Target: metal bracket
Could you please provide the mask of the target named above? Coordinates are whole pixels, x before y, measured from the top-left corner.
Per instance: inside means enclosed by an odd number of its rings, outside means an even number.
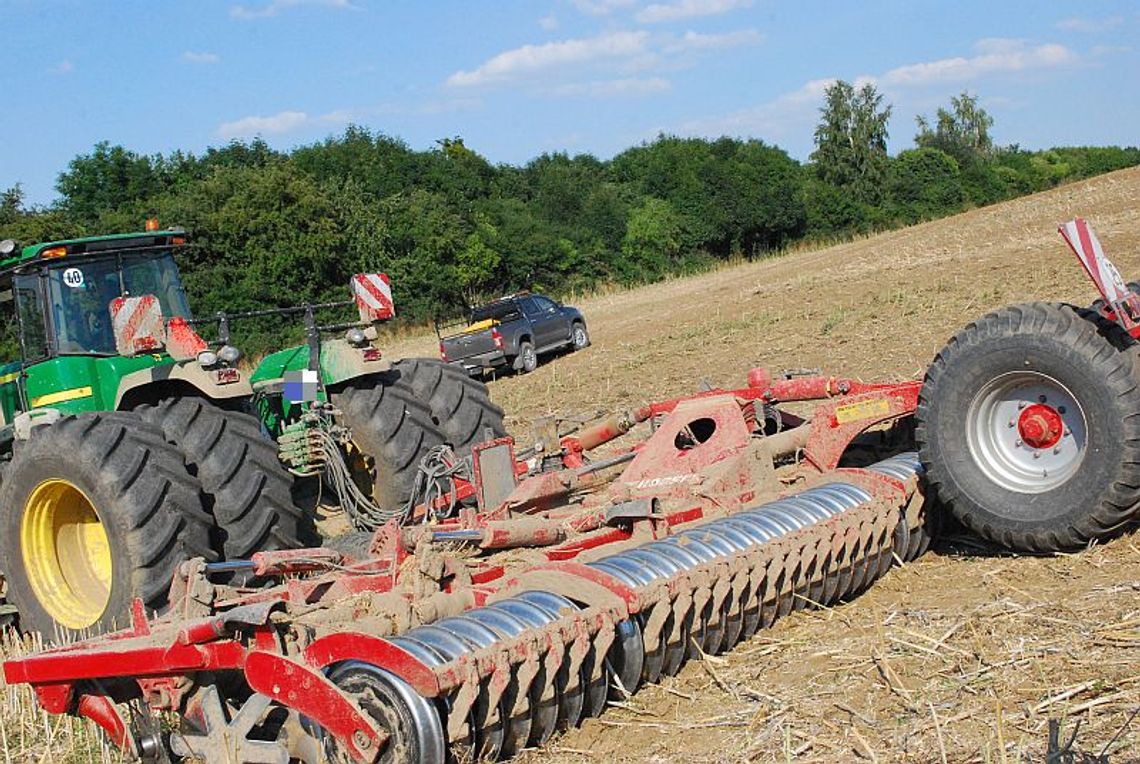
[[[170,745],[174,754],[183,757],[194,757],[203,761],[231,764],[289,764],[289,752],[281,743],[248,739],[248,734],[260,720],[273,701],[267,696],[255,693],[244,703],[231,721],[227,722],[219,694],[213,685],[203,692],[199,703],[205,730],[203,734],[176,733],[171,736]]]

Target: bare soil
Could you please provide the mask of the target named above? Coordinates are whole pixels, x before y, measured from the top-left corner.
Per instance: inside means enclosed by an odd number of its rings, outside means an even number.
[[[895,571],[860,599],[830,610],[797,613],[724,656],[690,665],[678,676],[642,690],[621,706],[524,758],[525,762],[620,761],[689,762],[779,761],[976,762],[1046,761],[1051,718],[1059,725],[1060,749],[1075,735],[1067,761],[1140,761],[1140,637],[1140,541],[1134,533],[1077,555],[1040,558],[971,555],[969,543],[945,544],[918,561]],[[1123,274],[1140,278],[1140,170],[1126,170],[1016,201],[830,248],[796,253],[582,301],[594,345],[584,352],[553,358],[532,374],[491,381],[493,396],[511,415],[508,423],[521,438],[533,416],[611,409],[694,391],[701,380],[724,387],[743,386],[748,369],[759,364],[777,370],[808,367],[869,380],[917,378],[947,338],[971,320],[1007,303],[1055,299],[1085,306],[1098,295],[1057,233],[1057,225],[1078,215],[1088,219]],[[407,354],[434,352],[430,337],[397,349]]]

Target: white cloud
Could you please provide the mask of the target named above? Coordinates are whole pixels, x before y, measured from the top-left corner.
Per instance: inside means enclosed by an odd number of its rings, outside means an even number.
[[[189,63],[200,64],[215,64],[219,62],[220,58],[216,53],[203,51],[199,52],[193,51],[185,51],[182,55],[183,60]]]
[[[681,126],[682,133],[713,136],[728,135],[751,135],[762,136],[768,141],[801,134],[805,127],[816,117],[826,89],[836,82],[836,78],[823,78],[809,81],[799,88],[756,106],[742,109],[725,116],[690,121]],[[860,85],[867,78],[860,78]]]
[[[581,12],[591,15],[607,15],[615,11],[630,7],[635,4],[635,0],[572,0],[573,5]]]
[[[1075,63],[1078,59],[1076,53],[1063,45],[1052,43],[1031,47],[1022,40],[992,38],[979,41],[976,46],[977,55],[970,57],[955,57],[901,66],[887,72],[883,77],[884,83],[901,86],[920,85],[937,82],[970,81],[987,75],[1058,67]]]
[[[671,87],[669,80],[657,77],[651,78],[628,78],[564,84],[551,89],[548,94],[560,97],[580,97],[599,98],[656,94],[668,91]]]
[[[663,23],[703,16],[717,15],[752,6],[752,0],[673,0],[673,2],[650,4],[635,15],[636,20],[642,23]]]
[[[648,40],[648,32],[613,32],[590,38],[571,39],[538,45],[527,45],[495,55],[472,71],[457,71],[448,78],[447,84],[454,86],[473,86],[509,80],[537,72],[557,67],[592,62],[602,59],[627,58],[645,52]]]
[[[557,18],[554,14],[550,14],[539,19],[538,24],[540,28],[546,31],[555,31],[559,26],[559,22]]]
[[[675,53],[695,51],[722,50],[729,48],[760,43],[764,40],[764,35],[753,29],[716,34],[705,34],[688,31],[682,36],[663,45],[664,53]]]
[[[296,131],[311,124],[311,119],[305,112],[297,111],[283,111],[271,116],[250,116],[234,121],[221,124],[217,130],[217,134],[223,139],[246,138],[262,135],[282,134]]]
[[[1125,21],[1121,15],[1104,18],[1071,17],[1056,22],[1055,27],[1062,30],[1086,33],[1095,33],[1107,31],[1119,26]]]
[[[248,20],[272,17],[276,16],[283,11],[300,6],[316,6],[342,10],[347,9],[357,9],[349,0],[270,0],[268,2],[256,7],[250,7],[243,5],[235,5],[231,7],[230,14],[233,18]]]
[[[65,59],[48,69],[49,73],[57,75],[65,75],[74,71],[74,65],[70,59]]]

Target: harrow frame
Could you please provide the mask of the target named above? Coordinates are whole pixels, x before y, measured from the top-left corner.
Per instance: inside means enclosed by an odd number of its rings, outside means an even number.
[[[754,368],[744,389],[713,390],[632,408],[542,446],[529,461],[515,460],[510,440],[485,444],[509,449],[510,465],[475,458],[474,480],[458,480],[446,501],[481,498],[442,521],[430,521],[433,507],[419,507],[408,526],[390,523],[353,549],[322,548],[258,553],[246,564],[257,576],[283,579],[269,589],[233,589],[210,581],[215,567],[198,560],[185,564],[172,584],[169,612],[151,621],[136,601],[129,629],[5,662],[6,681],[30,683],[45,710],[90,717],[123,749],[145,757],[166,749],[215,761],[315,761],[328,749],[351,761],[402,760],[442,761],[448,752],[481,759],[507,756],[603,710],[608,696],[673,673],[690,657],[725,650],[794,609],[830,603],[861,592],[896,562],[920,553],[926,525],[915,455],[903,453],[864,467],[839,466],[867,430],[904,421],[914,413],[920,382],[876,384],[824,376],[777,378]],[[180,713],[185,729],[167,738],[129,723],[121,703]],[[654,425],[647,438],[604,459],[588,462],[589,454],[648,420]],[[485,486],[513,484],[505,499],[489,506]],[[817,402],[808,418],[779,407],[796,402]]]

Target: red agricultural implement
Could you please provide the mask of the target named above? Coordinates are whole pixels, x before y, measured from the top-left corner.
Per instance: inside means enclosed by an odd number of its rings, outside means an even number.
[[[861,468],[840,466],[845,454],[866,457],[910,440],[906,419],[914,410],[920,383],[873,385],[821,376],[774,380],[757,368],[743,390],[718,390],[643,406],[536,448],[529,462],[514,461],[511,440],[495,440],[474,451],[474,480],[457,488],[479,502],[437,522],[432,505],[418,507],[416,524],[384,527],[352,548],[265,552],[248,562],[257,577],[281,577],[275,587],[243,591],[210,581],[234,564],[185,564],[172,589],[171,609],[152,622],[138,608],[131,629],[6,663],[7,680],[32,683],[44,709],[88,716],[123,747],[145,757],[167,752],[211,762],[318,761],[327,754],[353,760],[443,761],[448,750],[461,757],[505,757],[603,710],[608,696],[676,672],[689,656],[724,651],[792,609],[835,601],[866,588],[894,563],[920,553],[929,537],[916,480],[917,457],[906,452]],[[180,713],[182,728],[167,735],[123,713],[130,706]],[[642,422],[653,430],[642,442],[591,462],[588,454]],[[807,420],[783,408],[785,403],[820,400]]]
[[[418,504],[405,520],[322,548],[263,552],[246,561],[184,563],[172,584],[169,611],[152,621],[137,603],[130,629],[4,663],[7,681],[30,683],[44,709],[89,717],[124,749],[151,761],[190,756],[207,762],[432,761],[506,758],[602,711],[607,702],[674,673],[690,658],[725,651],[794,609],[828,604],[857,595],[899,562],[919,556],[929,544],[938,517],[927,511],[922,487],[980,535],[1015,548],[1044,550],[1077,547],[1121,528],[1140,504],[1140,370],[1133,362],[1138,303],[1080,220],[1067,234],[1105,299],[1092,309],[1037,303],[1002,309],[967,326],[937,355],[924,380],[879,385],[821,376],[775,378],[755,368],[742,389],[709,391],[626,410],[565,436],[543,423],[518,459],[509,437],[474,447],[469,466],[425,459]],[[246,568],[248,579],[277,582],[257,590],[232,586],[234,567]],[[154,711],[177,714],[176,728],[158,724]]]

